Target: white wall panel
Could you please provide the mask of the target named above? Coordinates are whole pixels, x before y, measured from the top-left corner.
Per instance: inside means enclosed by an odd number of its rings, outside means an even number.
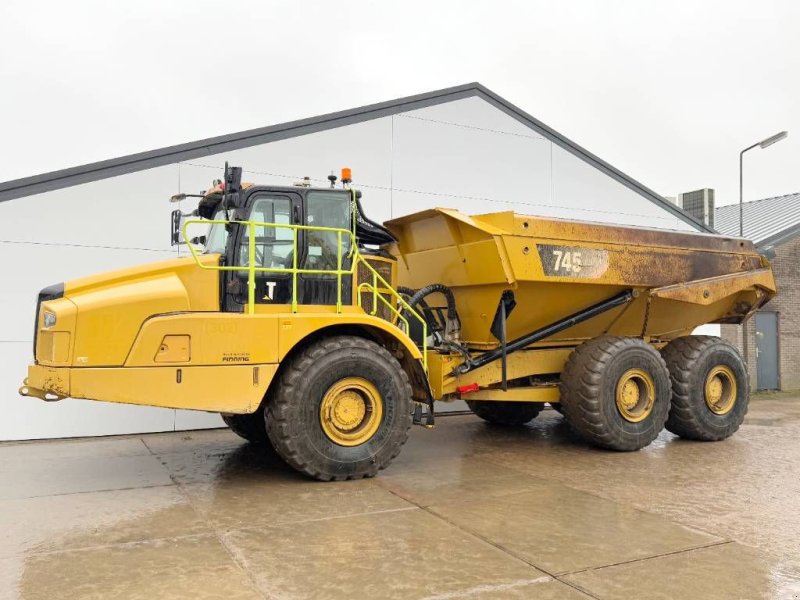
[[[169,250],[168,218],[173,206],[167,202],[178,186],[178,168],[174,165],[157,168],[18,199],[0,204],[0,240],[11,240],[57,244],[75,244],[95,247],[128,248]]]
[[[175,417],[175,430],[187,430],[211,428],[217,428],[226,427],[219,414],[197,411],[181,410],[177,410]]]
[[[388,211],[391,185],[392,153],[391,119],[387,118],[273,143],[205,157],[180,163],[181,192],[193,193],[207,189],[212,180],[220,177],[225,161],[244,168],[243,180],[261,184],[292,185],[306,176],[311,177],[314,186],[329,186],[327,177],[332,171],[338,176],[342,167],[351,167],[359,189],[364,192],[364,201],[371,217],[383,220],[389,218]]]
[[[396,216],[435,206],[453,207],[469,213],[511,210],[524,214],[673,229],[692,230],[691,226],[602,172],[479,99],[470,98],[445,105],[423,109],[394,117],[394,180]]]
[[[548,140],[531,134],[522,135],[498,133],[491,130],[407,117],[395,117],[394,138],[394,212],[397,216],[436,206],[456,208],[470,214],[527,208],[527,212],[536,212],[530,205],[535,203],[547,205],[550,201],[551,176],[549,163],[551,144]],[[477,121],[476,125],[484,125],[483,121]]]
[[[480,98],[474,97],[465,99],[404,113],[405,117],[428,120],[434,123],[444,123],[464,126],[470,128],[479,128],[489,132],[508,134],[514,134],[525,137],[540,135]]]
[[[554,146],[552,157],[553,189],[553,206],[563,211],[559,216],[570,218],[628,225],[655,227],[668,229],[695,230],[690,225],[601,172],[560,147]],[[552,211],[548,213],[556,216]]]

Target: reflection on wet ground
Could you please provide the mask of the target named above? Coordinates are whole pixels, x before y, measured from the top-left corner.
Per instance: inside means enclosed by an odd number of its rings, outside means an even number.
[[[611,598],[800,598],[800,398],[755,399],[745,425],[736,436],[722,443],[687,443],[666,432],[649,448],[629,455],[592,449],[575,438],[557,413],[545,410],[530,426],[515,430],[497,429],[470,415],[442,417],[433,431],[416,428],[398,461],[374,480],[325,484],[308,481],[226,430],[56,442],[0,444],[0,598],[243,598]]]

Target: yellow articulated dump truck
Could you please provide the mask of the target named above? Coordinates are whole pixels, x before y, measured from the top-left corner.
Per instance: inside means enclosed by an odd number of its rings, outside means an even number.
[[[35,331],[35,358],[19,393],[47,400],[76,398],[218,412],[237,435],[272,449],[293,468],[321,481],[372,477],[398,454],[413,422],[432,427],[435,401],[465,400],[476,415],[493,424],[512,426],[528,423],[549,402],[578,434],[598,446],[619,451],[637,450],[651,443],[664,427],[688,440],[722,440],[741,425],[750,398],[747,371],[738,350],[716,337],[689,335],[698,324],[740,323],[777,293],[769,262],[746,239],[524,216],[507,211],[470,217],[454,209],[427,210],[378,224],[368,219],[346,168],[339,188],[331,174],[331,188],[261,186],[241,183],[241,168],[226,168],[224,178],[199,197],[198,208],[189,215],[173,212],[173,240],[188,242],[188,256],[49,286],[39,294]]]

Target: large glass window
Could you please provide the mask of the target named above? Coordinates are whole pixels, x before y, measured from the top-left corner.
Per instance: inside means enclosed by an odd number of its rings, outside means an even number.
[[[348,192],[336,191],[311,191],[307,194],[306,205],[306,224],[310,226],[351,230],[351,197]],[[319,270],[335,270],[337,266],[338,240],[336,232],[311,230],[307,232],[308,250],[304,268]],[[350,237],[343,233],[341,238],[342,246],[341,255],[343,262],[350,249]]]
[[[279,227],[272,227],[265,225],[256,225],[254,229],[255,233],[255,260],[257,266],[268,268],[288,268],[292,266],[293,230],[289,228]],[[291,201],[285,196],[262,196],[254,199],[248,220],[259,223],[291,224]],[[248,266],[249,238],[249,227],[244,229],[240,249],[239,265]]]

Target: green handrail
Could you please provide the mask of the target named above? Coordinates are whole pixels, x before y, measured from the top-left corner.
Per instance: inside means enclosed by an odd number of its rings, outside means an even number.
[[[396,321],[401,321],[405,327],[404,333],[410,336],[410,327],[408,321],[402,314],[404,310],[421,324],[423,333],[422,349],[423,365],[427,373],[427,323],[373,267],[358,251],[354,233],[346,229],[315,226],[247,221],[234,221],[240,225],[248,227],[248,259],[246,265],[213,265],[203,264],[199,258],[201,254],[193,244],[186,242],[190,252],[198,267],[208,270],[248,272],[248,295],[247,314],[255,314],[255,273],[291,274],[292,278],[292,296],[291,309],[294,314],[298,311],[297,294],[297,283],[298,275],[337,275],[337,298],[336,305],[337,313],[342,313],[342,276],[347,275],[352,277],[359,265],[363,265],[372,276],[372,282],[362,282],[356,289],[357,305],[363,310],[361,303],[361,290],[372,291],[373,299],[371,314],[376,315],[379,301],[388,307],[393,314],[394,324],[400,328]],[[334,232],[337,237],[337,258],[336,269],[311,269],[298,267],[298,231]],[[293,250],[292,267],[270,267],[256,266],[256,227],[264,227],[288,229],[292,232],[292,244]],[[188,241],[187,228],[192,225],[217,225],[226,226],[232,222],[224,220],[195,220],[186,220],[182,228],[183,239]],[[378,287],[389,292],[394,304],[378,292]],[[343,235],[349,242],[349,249],[347,254],[343,256]],[[352,258],[350,268],[341,268],[344,257]]]

